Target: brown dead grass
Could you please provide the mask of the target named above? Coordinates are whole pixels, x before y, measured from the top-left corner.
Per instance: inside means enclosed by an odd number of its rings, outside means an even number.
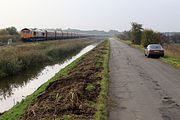
[[[168,54],[167,55],[176,57],[180,58],[180,44],[170,44],[163,46],[165,50],[166,53],[164,54]]]

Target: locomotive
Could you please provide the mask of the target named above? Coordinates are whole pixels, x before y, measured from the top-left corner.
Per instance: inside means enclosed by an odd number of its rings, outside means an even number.
[[[60,30],[56,30],[44,29],[39,29],[35,28],[33,29],[29,28],[25,28],[21,30],[21,37],[22,41],[27,42],[41,41],[52,40],[64,39],[79,38],[88,37],[88,35],[80,33],[68,32]]]

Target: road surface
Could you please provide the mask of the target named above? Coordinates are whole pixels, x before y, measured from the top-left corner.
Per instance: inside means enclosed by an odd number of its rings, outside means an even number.
[[[165,63],[158,59],[149,58],[145,57],[143,53],[113,38],[110,39],[111,47],[111,51],[109,67],[110,67],[110,77],[109,94],[110,98],[109,103],[109,120],[180,120],[180,70],[178,70]]]

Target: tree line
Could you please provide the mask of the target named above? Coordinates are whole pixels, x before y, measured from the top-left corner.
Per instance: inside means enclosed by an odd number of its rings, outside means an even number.
[[[10,27],[3,29],[0,30],[0,35],[18,35],[18,32],[16,28],[12,26],[13,27]]]
[[[13,27],[9,27],[4,29],[0,29],[0,42],[8,43],[6,42],[10,39],[12,39],[13,41],[17,41],[20,40],[20,36],[16,28],[12,26]]]
[[[180,43],[180,32],[172,32],[168,33],[163,33],[167,35],[166,36],[169,42]]]
[[[171,35],[173,36],[169,37],[166,35],[162,33],[154,31],[155,30],[149,29],[144,29],[142,26],[144,25],[134,22],[132,22],[131,25],[131,29],[129,31],[125,31],[118,35],[117,37],[123,40],[131,40],[133,44],[142,45],[145,47],[149,44],[154,44],[152,43],[156,44],[156,43],[160,44],[169,43],[171,38],[171,40],[175,38],[180,40],[180,33],[179,35],[179,39],[177,34],[175,35]]]

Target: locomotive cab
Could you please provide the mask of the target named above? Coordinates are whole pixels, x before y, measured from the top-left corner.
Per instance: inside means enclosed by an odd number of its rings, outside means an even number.
[[[21,37],[22,41],[26,42],[30,42],[37,41],[46,40],[46,31],[39,29],[29,29],[25,28],[21,30]]]
[[[22,41],[27,42],[32,38],[32,31],[29,29],[25,28],[21,30],[21,37]]]

